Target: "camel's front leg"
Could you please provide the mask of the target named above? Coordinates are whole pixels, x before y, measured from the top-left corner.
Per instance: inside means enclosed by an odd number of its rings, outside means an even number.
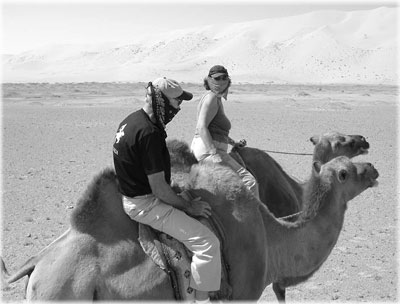
[[[272,286],[274,292],[279,303],[285,303],[285,293],[286,289],[285,288],[280,286],[279,283],[273,283]]]

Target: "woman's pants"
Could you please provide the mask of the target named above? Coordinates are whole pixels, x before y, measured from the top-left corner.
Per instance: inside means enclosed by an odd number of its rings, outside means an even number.
[[[213,232],[197,220],[189,216],[184,212],[169,205],[163,202],[152,194],[147,195],[133,197],[135,198],[123,196],[123,207],[125,211],[131,219],[141,223],[146,224],[173,237],[183,243],[193,254],[191,265],[191,274],[192,278],[190,284],[191,288],[201,291],[217,291],[220,289],[221,277],[221,268],[220,245],[219,241]]]
[[[259,195],[258,184],[254,176],[247,170],[243,167],[233,158],[227,152],[228,148],[228,144],[220,142],[213,140],[213,143],[216,149],[217,154],[221,157],[222,163],[227,165],[235,171],[241,178],[246,187],[250,190],[257,199],[259,199]],[[193,153],[198,161],[212,161],[213,155],[209,154],[205,145],[201,137],[194,137],[191,145],[191,149]]]

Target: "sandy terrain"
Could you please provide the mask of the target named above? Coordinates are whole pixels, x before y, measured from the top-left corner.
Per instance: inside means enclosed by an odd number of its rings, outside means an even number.
[[[312,153],[312,144],[307,140],[310,136],[336,130],[344,133],[364,135],[371,144],[370,154],[358,157],[358,161],[370,161],[380,172],[378,188],[369,189],[349,203],[343,229],[336,246],[325,264],[310,280],[287,290],[287,302],[292,303],[298,301],[331,301],[398,302],[397,227],[398,214],[397,161],[397,88],[374,86],[272,86],[242,85],[233,87],[225,109],[233,124],[232,137],[237,139],[246,138],[249,146],[278,151]],[[69,216],[77,200],[93,176],[101,169],[112,164],[112,145],[116,129],[120,121],[129,113],[142,105],[144,84],[47,84],[3,85],[2,194],[2,255],[10,272],[15,272],[19,266],[66,230],[69,224]],[[178,138],[190,142],[195,126],[195,109],[202,90],[199,85],[186,85],[196,96],[195,100],[184,104],[180,113],[168,127],[169,138]],[[311,156],[271,154],[289,173],[302,180],[306,178],[310,170]],[[22,300],[24,292],[24,279],[2,290],[2,301]],[[276,302],[271,287],[267,287],[261,300]]]

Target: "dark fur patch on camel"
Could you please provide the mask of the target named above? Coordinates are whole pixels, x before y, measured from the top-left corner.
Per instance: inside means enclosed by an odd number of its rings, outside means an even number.
[[[199,163],[191,151],[187,143],[176,139],[172,139],[167,141],[167,147],[170,154],[172,171],[176,172],[179,171],[189,172],[191,165]]]
[[[176,139],[172,139],[167,141],[167,147],[169,151],[170,155],[171,163],[171,171],[172,175],[171,180],[171,185],[175,192],[180,192],[187,188],[187,182],[189,178],[189,173],[192,165],[199,163],[191,151],[187,143]]]

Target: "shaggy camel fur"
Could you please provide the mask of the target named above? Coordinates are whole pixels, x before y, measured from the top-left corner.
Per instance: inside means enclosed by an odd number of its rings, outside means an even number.
[[[224,253],[231,268],[230,275],[234,300],[255,300],[259,298],[266,286],[284,277],[295,277],[307,275],[323,263],[335,245],[341,230],[348,201],[376,183],[378,172],[369,163],[352,163],[347,157],[338,157],[324,165],[317,162],[313,163],[311,180],[304,192],[305,210],[295,223],[286,222],[275,218],[268,208],[249,193],[236,173],[224,166],[212,164],[195,165],[192,169],[189,186],[195,196],[200,196],[212,205],[214,215],[220,219],[227,233]],[[130,220],[123,212],[114,172],[107,170],[95,178],[79,202],[72,217],[70,230],[36,256],[29,260],[17,274],[7,278],[9,284],[30,273],[26,296],[30,300],[47,300],[66,299],[93,300],[154,299],[173,300],[173,295],[167,274],[160,269],[143,253],[137,240],[137,224]]]
[[[288,175],[277,162],[266,153],[260,150],[246,147],[247,148],[240,148],[236,150],[240,155],[246,166],[255,176],[259,184],[260,198],[262,202],[266,204],[270,211],[277,217],[283,217],[295,214],[302,210],[302,200],[304,187],[307,187],[307,182],[300,183]],[[352,158],[360,155],[367,154],[370,146],[364,137],[360,135],[347,135],[337,132],[330,132],[319,136],[313,136],[309,139],[314,145],[313,161],[318,161],[323,164],[338,156],[345,156]],[[291,278],[285,278],[278,282],[273,282],[273,289],[278,300],[284,302],[285,300],[285,288],[291,286],[295,285],[308,279],[312,273],[305,277]],[[235,153],[231,153],[233,157],[236,157]]]

